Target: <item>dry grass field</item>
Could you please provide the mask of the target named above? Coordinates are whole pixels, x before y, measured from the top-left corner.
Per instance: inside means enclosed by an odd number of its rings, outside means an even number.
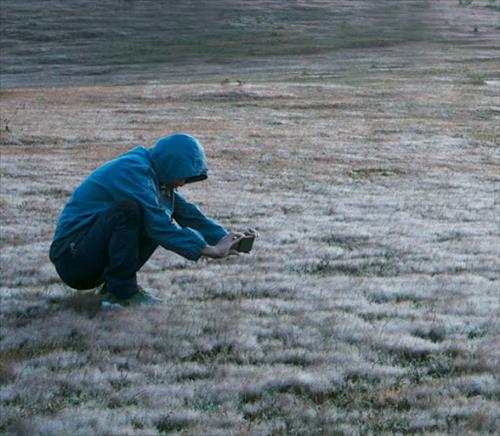
[[[493,10],[479,7],[458,12],[463,20],[471,10],[481,25],[477,43],[454,46],[413,42],[392,47],[337,50],[332,56],[304,57],[303,67],[276,73],[269,79],[262,73],[203,80],[153,81],[133,85],[2,89],[1,94],[1,186],[0,433],[24,435],[142,435],[169,434],[241,435],[428,434],[494,434],[500,427],[500,238],[499,229],[500,97],[498,26],[491,25]],[[57,216],[78,182],[95,167],[136,145],[153,145],[158,138],[177,130],[200,138],[209,160],[210,178],[181,190],[227,228],[241,230],[255,226],[261,235],[252,254],[220,261],[204,260],[193,263],[160,248],[139,274],[140,283],[165,300],[159,307],[99,312],[93,293],[78,294],[61,283],[47,256]]]

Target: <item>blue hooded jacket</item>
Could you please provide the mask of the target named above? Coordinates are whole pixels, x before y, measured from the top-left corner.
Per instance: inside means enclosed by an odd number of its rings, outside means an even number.
[[[145,230],[148,236],[166,249],[192,260],[197,260],[201,255],[201,251],[207,244],[214,245],[227,233],[220,225],[206,217],[197,206],[187,201],[183,196],[173,189],[166,191],[161,188],[179,179],[186,179],[186,183],[207,179],[207,170],[205,157],[202,147],[196,139],[186,134],[179,133],[162,138],[153,148],[136,147],[103,165],[90,174],[74,192],[59,217],[50,253],[51,260],[55,261],[73,241],[77,240],[89,227],[99,213],[126,199],[134,199],[142,206]]]

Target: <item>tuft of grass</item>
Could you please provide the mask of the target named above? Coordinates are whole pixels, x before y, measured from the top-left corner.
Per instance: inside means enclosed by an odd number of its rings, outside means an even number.
[[[472,71],[468,70],[470,71],[466,71],[465,75],[468,80],[468,82],[474,85],[482,85],[486,84],[486,82],[483,75],[480,73],[476,71]]]
[[[179,411],[175,413],[170,413],[157,420],[155,427],[160,434],[168,434],[172,432],[176,432],[185,431],[191,426],[195,424],[196,420],[195,419],[197,415],[193,413]]]
[[[6,355],[4,359],[0,363],[0,385],[6,385],[12,383],[15,379],[15,372],[13,366],[13,362],[6,358]]]
[[[500,2],[499,4],[498,0],[488,0],[488,5],[487,3],[484,7],[494,11],[496,11],[500,12]]]

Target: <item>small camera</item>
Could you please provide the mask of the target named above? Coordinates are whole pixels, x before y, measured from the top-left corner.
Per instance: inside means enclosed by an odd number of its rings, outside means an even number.
[[[236,247],[237,251],[245,253],[249,253],[252,249],[255,238],[256,237],[250,236],[248,236],[241,239]]]

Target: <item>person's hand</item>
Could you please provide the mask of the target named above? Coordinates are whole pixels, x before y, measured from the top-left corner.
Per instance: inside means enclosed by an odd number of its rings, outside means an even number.
[[[224,258],[230,255],[240,255],[236,248],[237,245],[241,239],[245,237],[245,234],[237,232],[231,232],[227,234],[227,235],[220,239],[218,243],[214,246],[207,245],[202,251],[202,254],[208,257],[215,258]]]
[[[245,236],[250,237],[258,238],[259,236],[258,232],[254,229],[249,229],[244,232],[244,234]]]

